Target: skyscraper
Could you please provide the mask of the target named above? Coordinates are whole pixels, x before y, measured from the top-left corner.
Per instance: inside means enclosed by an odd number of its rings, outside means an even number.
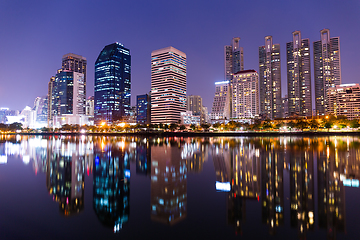
[[[259,94],[258,73],[254,70],[244,70],[237,73],[233,75],[232,86],[232,111],[231,118],[256,118],[259,114]]]
[[[95,109],[94,118],[95,124],[99,124],[102,120],[111,123],[122,119],[129,114],[130,109],[131,87],[131,61],[130,50],[126,48],[120,43],[115,43],[105,46],[99,55],[95,63],[95,93],[94,97],[95,105]]]
[[[220,82],[215,82],[215,94],[212,107],[211,116],[211,120],[215,120],[230,119],[230,94],[231,94],[229,81],[222,81]]]
[[[162,49],[156,50],[151,53],[151,123],[178,123],[180,120],[180,113],[186,111],[186,54],[170,46]]]
[[[232,39],[232,41],[231,45],[228,45],[224,47],[225,67],[225,79],[231,81],[232,79],[232,75],[237,72],[244,70],[243,49],[242,47],[239,47],[239,42],[240,38],[236,37]]]
[[[259,47],[259,74],[260,96],[260,114],[262,118],[266,118],[273,119],[282,117],[281,108],[282,103],[281,92],[281,79],[280,48],[280,44],[273,44],[272,40],[272,36],[265,36],[265,45]]]
[[[139,124],[149,124],[151,123],[150,114],[151,114],[150,110],[151,105],[150,104],[150,96],[147,94],[143,94],[145,95],[137,95],[136,117],[136,122]]]
[[[293,31],[293,41],[286,43],[287,49],[287,72],[288,94],[288,111],[290,116],[312,116],[312,97],[311,90],[310,55],[310,43],[309,39],[301,39],[301,31]]]
[[[322,29],[320,33],[321,40],[313,42],[314,52],[314,67],[315,89],[315,103],[316,115],[323,115],[327,114],[328,108],[327,95],[327,91],[329,87],[334,87],[341,84],[341,72],[340,49],[340,41],[339,37],[330,38],[330,34],[329,29]]]
[[[85,110],[84,79],[84,74],[66,70],[59,69],[57,75],[56,73],[55,79],[51,78],[49,85],[49,89],[51,88],[52,91],[51,96],[51,111],[50,116],[58,116],[66,114],[70,115],[81,115],[85,114]]]
[[[85,57],[76,54],[70,53],[66,54],[62,57],[62,70],[66,70],[70,71],[84,74],[84,96],[85,96],[83,105],[85,108],[86,102],[85,104],[86,98],[86,77],[87,65],[87,61]]]

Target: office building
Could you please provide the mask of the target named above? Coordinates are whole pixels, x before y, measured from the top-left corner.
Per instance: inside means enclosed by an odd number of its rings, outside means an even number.
[[[329,88],[327,94],[328,106],[329,104],[327,114],[330,114],[336,116],[342,115],[347,117],[347,119],[351,120],[360,118],[360,84],[341,84],[343,85],[338,85],[334,87]]]
[[[200,123],[203,124],[207,122],[208,122],[207,110],[202,104],[202,99],[200,96],[196,95],[189,95],[191,96],[187,96],[187,111],[191,111],[193,116],[200,116]]]
[[[230,119],[230,82],[228,81],[221,81],[219,82],[215,82],[215,94],[212,107],[211,118],[212,121]]]
[[[86,101],[86,109],[85,114],[90,116],[94,116],[94,96],[91,96],[87,98]]]
[[[240,38],[236,37],[232,39],[232,41],[231,45],[228,45],[224,47],[225,67],[225,80],[231,81],[232,79],[232,75],[237,72],[244,70],[243,47],[239,47],[239,42]]]
[[[76,54],[70,53],[66,54],[62,57],[62,70],[65,70],[80,73],[84,74],[84,95],[86,99],[86,83],[87,61],[85,57]],[[85,98],[82,106],[85,108]]]
[[[258,73],[254,70],[243,70],[245,71],[240,71],[233,75],[232,84],[232,113],[231,118],[253,118],[258,117],[259,113],[259,94],[258,77]]]
[[[259,47],[259,74],[260,108],[260,116],[264,119],[274,119],[282,117],[281,108],[281,104],[282,100],[281,95],[281,75],[280,52],[280,44],[273,44],[272,36],[266,36],[265,39],[265,45]]]
[[[99,55],[95,63],[95,92],[94,99],[95,103],[94,118],[95,124],[99,124],[103,121],[110,123],[117,121],[121,121],[124,117],[128,116],[130,111],[131,89],[131,61],[130,50],[126,48],[120,43],[115,43],[105,46]]]
[[[186,111],[186,54],[170,46],[162,49],[156,50],[151,53],[151,123],[155,124],[160,123],[170,124],[173,123],[179,123],[180,119],[180,113]]]
[[[138,95],[137,97],[136,116],[136,122],[139,124],[150,124],[151,122],[151,107],[150,100],[151,102],[150,95],[146,94],[142,95]]]
[[[309,39],[301,39],[301,31],[296,31],[292,33],[293,37],[293,41],[286,43],[287,51],[287,73],[288,95],[288,111],[290,116],[301,116],[306,117],[312,116],[312,105],[311,82],[310,55],[310,43]]]
[[[327,95],[329,87],[334,87],[341,84],[341,72],[340,49],[340,38],[336,37],[330,38],[330,33],[329,29],[324,29],[320,31],[320,40],[313,43],[314,63],[314,71],[315,93],[315,99],[316,115],[326,115],[328,108]]]

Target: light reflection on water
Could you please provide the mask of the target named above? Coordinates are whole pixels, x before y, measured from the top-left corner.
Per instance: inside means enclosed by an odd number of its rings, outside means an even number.
[[[247,234],[247,215],[252,222],[252,212],[261,212],[257,224],[266,230],[265,237],[283,237],[290,228],[294,237],[303,238],[327,237],[333,239],[339,236],[353,238],[347,232],[347,219],[355,219],[358,211],[347,217],[345,189],[359,188],[360,139],[356,137],[326,137],[316,138],[267,137],[231,138],[227,137],[205,138],[181,138],[104,137],[76,137],[62,136],[56,137],[18,136],[0,136],[0,174],[13,159],[21,159],[24,165],[32,167],[36,176],[39,172],[45,175],[47,191],[58,204],[61,216],[76,216],[85,211],[93,211],[99,223],[110,231],[119,234],[128,227],[127,235],[136,230],[136,224],[131,224],[132,217],[130,203],[141,204],[142,199],[131,199],[130,190],[150,187],[150,196],[141,196],[149,201],[149,211],[140,213],[150,218],[148,225],[152,222],[173,226],[186,222],[190,223],[194,221],[188,208],[188,200],[198,198],[207,191],[203,189],[204,182],[200,183],[189,180],[189,174],[202,176],[207,179],[205,184],[213,186],[209,202],[213,202],[221,209],[226,208],[226,219],[216,219],[235,230],[222,229],[224,235],[235,238],[237,234]],[[87,177],[92,177],[92,206],[86,206],[85,181]],[[150,184],[144,187],[130,184],[133,180],[144,176]],[[226,194],[226,200],[221,202],[214,200],[218,194]],[[194,196],[188,195],[189,186],[194,186],[197,190]],[[203,173],[204,166],[211,166],[211,170],[207,170]],[[201,210],[203,202],[195,206]],[[136,169],[130,171],[131,164]],[[149,231],[157,231],[149,227]],[[208,174],[213,171],[213,175]]]

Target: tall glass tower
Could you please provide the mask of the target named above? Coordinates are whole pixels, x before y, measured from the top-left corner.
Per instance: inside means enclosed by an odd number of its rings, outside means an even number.
[[[315,99],[316,115],[323,115],[327,114],[329,106],[327,100],[327,92],[329,88],[334,87],[341,84],[341,72],[340,49],[340,41],[339,37],[330,38],[330,33],[329,29],[322,29],[320,33],[321,40],[313,42],[314,56],[314,68],[315,90]]]
[[[260,105],[260,115],[264,118],[273,119],[282,117],[281,107],[282,103],[281,92],[281,75],[280,52],[280,44],[273,44],[272,40],[272,36],[266,36],[265,39],[265,45],[259,47],[259,71]]]
[[[309,39],[301,39],[301,31],[293,31],[293,41],[287,43],[287,73],[288,95],[288,111],[291,116],[312,116],[312,105],[311,82],[310,53],[310,43]]]
[[[120,43],[114,43],[104,47],[104,48],[99,55],[95,63],[95,92],[94,96],[95,106],[94,119],[96,125],[103,121],[110,123],[120,120],[129,115],[130,110],[131,90],[131,61],[130,50],[126,48]]]

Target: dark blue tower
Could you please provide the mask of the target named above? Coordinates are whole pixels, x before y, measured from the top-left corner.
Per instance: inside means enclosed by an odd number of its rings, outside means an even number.
[[[104,47],[104,48],[99,55],[95,63],[95,95],[94,93],[95,109],[94,116],[95,124],[98,124],[103,121],[110,123],[117,121],[121,121],[124,117],[129,115],[130,110],[131,88],[131,61],[130,50],[125,48],[121,43],[114,43]]]

